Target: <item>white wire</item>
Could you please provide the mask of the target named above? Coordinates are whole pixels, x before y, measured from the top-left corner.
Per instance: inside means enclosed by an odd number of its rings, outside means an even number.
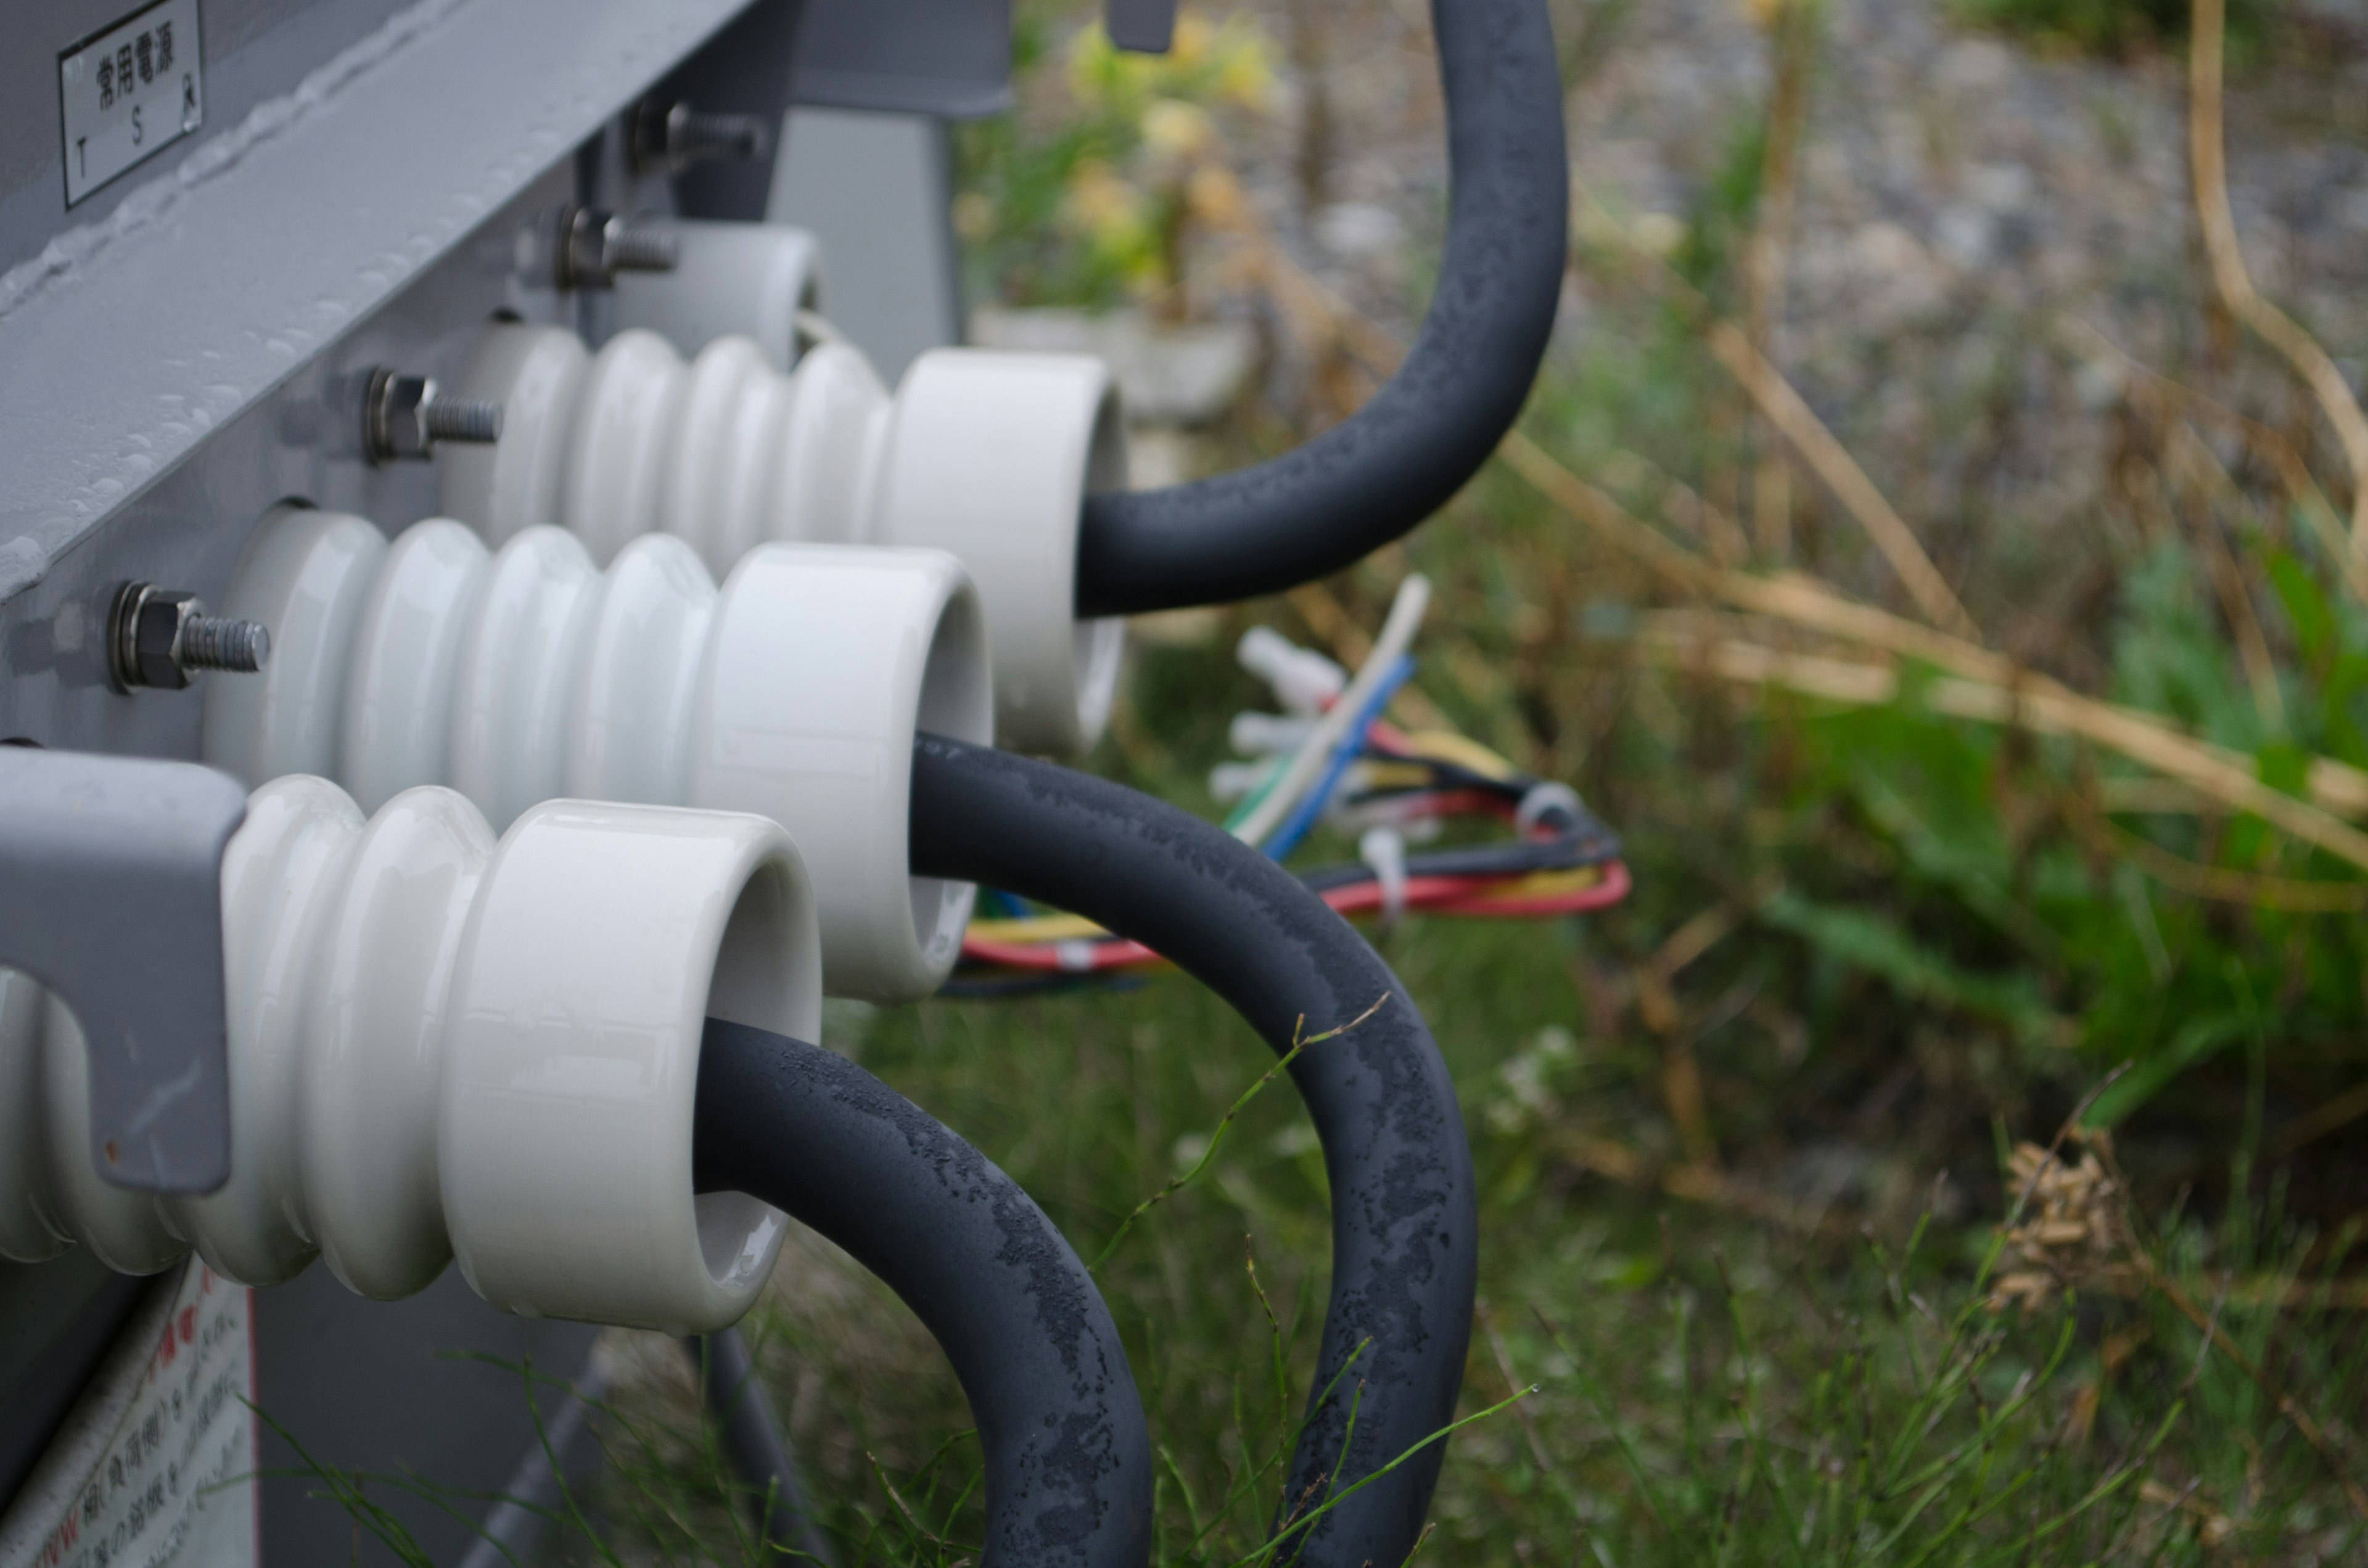
[[[1254,845],[1262,843],[1289,813],[1320,773],[1356,715],[1361,711],[1373,692],[1409,648],[1428,606],[1431,589],[1426,577],[1412,573],[1402,582],[1374,645],[1350,682],[1315,725],[1274,788],[1253,812],[1232,831],[1236,838]]]

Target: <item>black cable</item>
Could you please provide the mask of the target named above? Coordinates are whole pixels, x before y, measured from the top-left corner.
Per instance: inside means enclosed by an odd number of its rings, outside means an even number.
[[[914,744],[910,851],[916,874],[980,881],[1070,910],[1153,948],[1220,994],[1278,1051],[1378,1010],[1346,1036],[1308,1048],[1290,1069],[1322,1142],[1334,1212],[1331,1294],[1309,1413],[1286,1481],[1279,1523],[1306,1513],[1437,1434],[1452,1419],[1469,1338],[1476,1276],[1476,1210],[1471,1159],[1451,1079],[1423,1018],[1388,968],[1318,897],[1255,849],[1178,808],[1104,780],[990,749],[921,734]],[[1348,1496],[1292,1540],[1284,1560],[1349,1568],[1395,1568],[1416,1543],[1444,1451],[1431,1442],[1404,1466]]]
[[[766,1030],[709,1018],[699,1069],[693,1142],[700,1190],[741,1190],[790,1213],[844,1248],[905,1300],[943,1347],[969,1402],[984,1456],[986,1534],[979,1568],[1144,1568],[1151,1544],[1152,1471],[1145,1417],[1113,1321],[1082,1262],[1027,1193],[975,1149],[882,1082],[837,1054]]]
[[[818,1524],[806,1487],[745,1342],[736,1328],[728,1327],[715,1334],[683,1340],[700,1381],[704,1403],[717,1423],[723,1455],[737,1474],[757,1494],[759,1539],[768,1546],[781,1546],[825,1568],[834,1568],[836,1558]]]
[[[1445,504],[1483,464],[1520,412],[1553,329],[1566,254],[1568,178],[1558,61],[1543,0],[1431,0],[1447,117],[1451,178],[1450,221],[1439,281],[1418,335],[1398,371],[1350,418],[1280,458],[1239,472],[1155,491],[1090,494],[1083,505],[1076,580],[1077,613],[1094,617],[1235,600],[1287,588],[1338,570],[1407,531]]]

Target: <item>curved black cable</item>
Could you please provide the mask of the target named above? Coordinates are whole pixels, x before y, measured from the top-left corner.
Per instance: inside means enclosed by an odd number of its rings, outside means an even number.
[[[809,1493],[746,1343],[734,1326],[682,1341],[700,1382],[704,1404],[716,1421],[724,1457],[740,1478],[757,1493],[758,1535],[763,1543],[783,1547],[825,1568],[836,1568],[836,1555],[819,1526]]]
[[[1151,492],[1092,494],[1084,504],[1078,549],[1076,608],[1088,618],[1229,601],[1283,589],[1337,571],[1404,534],[1445,504],[1480,467],[1519,415],[1543,357],[1556,312],[1566,252],[1568,183],[1558,61],[1543,0],[1431,0],[1446,109],[1451,168],[1450,220],[1439,282],[1416,342],[1396,374],[1352,417],[1280,458],[1239,472]]]
[[[693,1141],[700,1190],[740,1190],[781,1209],[843,1247],[905,1301],[946,1351],[971,1406],[984,1456],[986,1537],[979,1568],[1144,1568],[1151,1544],[1152,1474],[1146,1419],[1112,1319],[1081,1261],[1027,1193],[975,1149],[884,1084],[834,1052],[761,1029],[709,1018],[699,1069]]]
[[[1153,948],[1219,993],[1278,1051],[1380,1009],[1348,1034],[1305,1050],[1290,1069],[1322,1142],[1333,1207],[1333,1278],[1311,1405],[1287,1481],[1279,1523],[1286,1525],[1431,1437],[1452,1421],[1470,1334],[1476,1278],[1475,1198],[1470,1155],[1451,1078],[1422,1017],[1387,967],[1318,897],[1252,847],[1175,807],[1105,780],[1000,752],[922,734],[914,747],[910,851],[916,874],[979,881],[1083,915]],[[1399,1469],[1349,1495],[1293,1538],[1285,1560],[1348,1568],[1395,1568],[1416,1544],[1444,1449],[1432,1442]]]

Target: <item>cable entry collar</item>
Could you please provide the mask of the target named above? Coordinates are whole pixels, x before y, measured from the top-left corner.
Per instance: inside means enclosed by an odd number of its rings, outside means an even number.
[[[1069,910],[1153,948],[1217,992],[1278,1051],[1383,1006],[1362,1025],[1299,1056],[1291,1069],[1322,1142],[1333,1201],[1333,1277],[1312,1405],[1285,1487],[1284,1501],[1341,1494],[1439,1433],[1452,1419],[1474,1310],[1476,1208],[1471,1160],[1451,1078],[1430,1033],[1410,998],[1378,956],[1315,894],[1252,846],[1172,806],[1122,787],[1052,765],[924,734],[913,750],[911,857],[923,873],[974,880]],[[1286,1561],[1338,1568],[1401,1563],[1415,1545],[1444,1452],[1434,1441],[1390,1474],[1348,1494],[1285,1547]]]
[[[1078,540],[1076,609],[1082,619],[1230,601],[1281,590],[1343,568],[1406,532],[1447,502],[1484,462],[1520,412],[1553,329],[1566,252],[1568,183],[1557,54],[1543,0],[1433,0],[1432,14],[1447,111],[1451,175],[1450,220],[1440,279],[1416,343],[1395,375],[1352,417],[1278,459],[1242,471],[1155,491],[1088,494]]]
[[[971,1145],[874,1077],[836,1053],[764,1029],[708,1018],[699,1064],[694,1149],[700,1191],[739,1191],[786,1211],[844,1248],[904,1299],[943,1347],[970,1402],[985,1466],[986,1538],[980,1568],[1144,1568],[1150,1551],[1152,1471],[1145,1417],[1113,1320],[1083,1264],[1028,1194]]]

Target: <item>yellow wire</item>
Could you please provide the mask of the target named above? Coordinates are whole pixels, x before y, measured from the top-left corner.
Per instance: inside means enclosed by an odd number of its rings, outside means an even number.
[[[1033,943],[1099,937],[1110,935],[1105,928],[1080,915],[1063,914],[1034,917],[972,920],[965,935],[979,940],[1017,943]]]
[[[1432,731],[1411,733],[1406,738],[1409,745],[1417,755],[1453,763],[1493,778],[1507,779],[1519,771],[1512,763],[1489,748],[1463,735],[1451,732]]]
[[[978,940],[1006,943],[1038,944],[1109,936],[1107,929],[1079,915],[1061,914],[1026,918],[974,919],[968,927],[966,935]],[[1479,902],[1560,896],[1597,885],[1603,880],[1600,868],[1586,867],[1531,873],[1508,881],[1484,893],[1471,895]]]

